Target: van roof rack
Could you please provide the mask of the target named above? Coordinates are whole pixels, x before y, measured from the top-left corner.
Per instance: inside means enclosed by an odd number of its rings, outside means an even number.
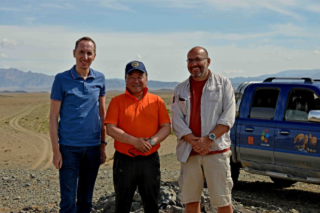
[[[304,80],[304,83],[314,83],[314,81],[316,81],[311,78],[294,78],[278,77],[271,77],[266,79],[262,82],[271,82],[276,79],[289,80]],[[318,81],[320,81],[320,79],[315,80]]]

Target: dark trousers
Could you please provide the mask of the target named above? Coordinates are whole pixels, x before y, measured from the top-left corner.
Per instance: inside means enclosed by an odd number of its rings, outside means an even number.
[[[130,211],[131,205],[135,191],[138,185],[139,193],[142,199],[142,203],[144,208],[144,213],[158,213],[158,200],[160,192],[160,162],[158,152],[156,152],[148,156],[141,156],[131,157],[116,151],[114,156],[113,175],[113,181],[114,181],[116,209],[115,213],[129,213]]]
[[[60,150],[62,157],[62,167],[59,171],[60,187],[61,198],[60,207],[60,213],[66,213],[64,212],[73,213],[75,212],[80,213],[90,213],[92,208],[92,203],[93,191],[100,164],[100,146],[79,147],[60,145]]]

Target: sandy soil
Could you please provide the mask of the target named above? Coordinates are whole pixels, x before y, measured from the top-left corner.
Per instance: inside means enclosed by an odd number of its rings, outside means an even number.
[[[5,211],[5,212],[20,209],[25,206],[35,205],[40,207],[49,206],[57,206],[59,199],[57,170],[53,168],[52,162],[52,154],[48,131],[49,99],[49,94],[0,94],[0,101],[0,189],[0,212]],[[258,175],[254,175],[241,171],[239,181],[239,188],[233,191],[233,196],[235,197],[264,202],[286,209],[290,209],[294,208],[302,212],[319,212],[320,207],[319,198],[320,186],[311,184],[297,183],[293,186],[285,189],[280,189],[275,186],[268,177]],[[175,156],[176,136],[170,135],[161,145],[159,152],[161,157],[161,167],[162,179],[168,181],[176,181],[179,175],[179,169],[180,165]],[[112,159],[114,151],[112,138],[107,137],[108,142],[107,151],[108,158],[106,164],[100,167],[99,175],[95,189],[94,202],[107,192],[112,192],[113,188],[112,181]],[[169,115],[171,115],[170,106],[172,95],[170,92],[166,93],[158,93],[163,99],[166,104]],[[106,102],[107,106],[112,97],[118,93],[108,93]],[[253,202],[244,205],[253,206],[260,206]],[[298,212],[293,210],[289,212]]]
[[[0,169],[41,169],[54,168],[52,164],[52,152],[48,126],[49,114],[49,94],[2,94],[0,98]],[[166,140],[162,142],[159,152],[160,155],[170,154],[175,152],[176,138],[174,135],[170,135]],[[101,169],[112,166],[112,160],[115,149],[114,151],[113,139],[111,137],[107,137],[108,145],[106,150],[107,154],[107,163]],[[170,100],[172,97],[171,92],[161,92],[157,95],[161,95],[167,106],[170,115]],[[120,93],[114,92],[107,94],[106,103],[108,105],[112,97]]]

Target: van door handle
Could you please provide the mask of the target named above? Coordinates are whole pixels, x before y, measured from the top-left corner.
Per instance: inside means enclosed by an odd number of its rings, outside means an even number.
[[[283,135],[289,135],[289,131],[281,130],[280,129],[280,134]]]
[[[253,130],[253,128],[251,127],[247,127],[246,126],[245,131],[250,132],[254,131]]]

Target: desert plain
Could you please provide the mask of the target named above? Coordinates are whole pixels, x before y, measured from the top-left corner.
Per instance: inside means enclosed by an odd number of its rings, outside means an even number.
[[[52,155],[51,144],[49,134],[49,128],[50,94],[46,93],[0,93],[0,212],[18,212],[24,208],[36,208],[41,212],[57,212],[59,203],[59,189],[58,172],[54,167],[52,163]],[[239,181],[239,185],[232,192],[235,199],[242,200],[244,207],[250,212],[320,212],[320,185],[301,183],[296,183],[291,187],[282,189],[276,187],[268,177],[250,174],[241,170]],[[169,181],[176,182],[179,176],[180,163],[176,159],[175,151],[176,141],[175,135],[172,132],[165,141],[161,143],[161,147],[159,151],[161,162],[161,177],[163,181]],[[101,165],[95,188],[93,201],[97,201],[101,196],[113,192],[112,175],[112,167],[114,150],[112,138],[107,136],[108,145],[106,149],[107,155],[107,160],[105,164]],[[171,118],[171,104],[173,93],[172,91],[150,91],[153,93],[161,96],[165,103],[169,114]],[[122,92],[107,92],[106,99],[106,108],[113,96]],[[265,208],[266,205],[270,206],[274,206],[274,211]]]
[[[8,94],[0,94],[0,148],[1,152],[0,159],[0,168],[5,169],[53,169],[51,145],[49,133],[50,94],[46,93],[29,93],[19,94],[12,93]],[[162,155],[170,154],[175,152],[176,138],[172,133],[162,144],[159,154]],[[111,165],[114,152],[113,141],[111,137],[107,136],[108,145],[106,149],[107,155],[107,163],[102,167],[107,167]],[[171,118],[171,112],[170,107],[172,99],[172,92],[154,92],[162,97],[166,105],[168,112]],[[122,93],[120,92],[108,92],[106,96],[106,110],[112,97]]]

